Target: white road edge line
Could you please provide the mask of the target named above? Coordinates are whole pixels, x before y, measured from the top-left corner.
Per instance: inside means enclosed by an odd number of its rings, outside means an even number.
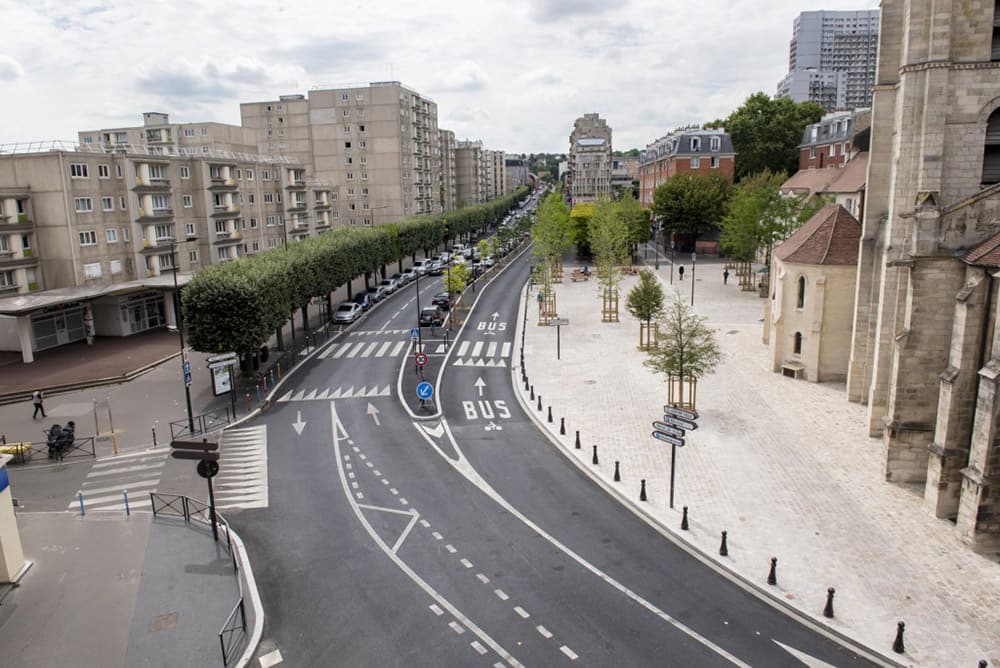
[[[338,416],[335,401],[330,401],[331,412],[332,440],[340,478],[344,493],[353,512],[374,543],[379,547],[394,564],[438,604],[456,618],[460,620],[487,646],[495,652],[511,666],[515,668],[523,668],[523,665],[496,641],[467,617],[425,581],[388,547],[367,521],[348,489],[347,480],[341,461],[340,450],[340,439],[349,437]]]

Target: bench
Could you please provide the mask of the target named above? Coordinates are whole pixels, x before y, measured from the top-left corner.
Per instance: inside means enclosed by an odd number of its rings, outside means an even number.
[[[571,280],[574,282],[581,281],[585,281],[589,280],[590,274],[589,272],[586,273],[578,270],[574,270],[571,274]]]

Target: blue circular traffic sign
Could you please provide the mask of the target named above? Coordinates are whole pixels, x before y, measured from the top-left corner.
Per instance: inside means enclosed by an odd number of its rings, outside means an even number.
[[[419,399],[423,400],[430,399],[433,395],[434,391],[433,386],[430,382],[425,381],[418,384],[416,388],[416,393]]]

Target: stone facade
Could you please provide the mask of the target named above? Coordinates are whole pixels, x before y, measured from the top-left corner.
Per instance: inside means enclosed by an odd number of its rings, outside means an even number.
[[[912,0],[883,1],[877,82],[873,100],[870,154],[847,389],[849,399],[866,403],[869,433],[883,436],[885,478],[897,482],[924,483],[926,504],[937,516],[957,518],[960,537],[980,550],[1000,543],[1000,493],[1000,469],[995,438],[995,381],[1000,365],[987,341],[994,339],[995,325],[978,327],[983,318],[994,324],[995,301],[985,312],[981,305],[992,286],[981,270],[971,268],[983,262],[964,254],[1000,231],[1000,186],[984,187],[984,149],[991,116],[1000,108],[1000,60],[994,35],[994,4],[971,0],[923,3]]]

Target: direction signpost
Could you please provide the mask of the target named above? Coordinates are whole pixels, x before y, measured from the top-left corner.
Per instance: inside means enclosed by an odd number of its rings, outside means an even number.
[[[219,445],[217,441],[209,441],[206,436],[199,440],[175,440],[171,442],[171,456],[177,459],[198,461],[197,470],[198,474],[207,480],[209,497],[209,511],[214,540],[218,543],[218,532],[215,506],[214,489],[212,479],[219,471]]]
[[[676,448],[686,446],[684,437],[687,431],[693,431],[697,429],[697,423],[698,415],[697,411],[678,408],[672,405],[664,405],[663,421],[653,421],[652,425],[654,429],[651,436],[659,441],[671,444],[671,463],[669,497],[669,508],[674,508],[674,490],[676,463]]]
[[[569,325],[569,320],[562,318],[554,318],[549,321],[549,326],[555,326],[557,331],[557,360],[561,359],[561,326],[565,326]]]

